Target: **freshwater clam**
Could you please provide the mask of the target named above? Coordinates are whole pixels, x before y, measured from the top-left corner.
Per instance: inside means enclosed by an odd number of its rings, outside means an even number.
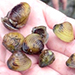
[[[24,40],[23,46],[22,47],[24,52],[30,54],[35,54],[39,53],[43,50],[44,46],[43,41],[39,34],[36,34],[32,33],[34,34],[29,34]]]
[[[8,68],[15,71],[24,71],[30,68],[32,63],[30,59],[25,55],[25,53],[18,51],[17,51],[13,53],[8,60],[7,63]]]
[[[66,65],[71,68],[75,68],[75,53],[73,54],[72,54],[66,62]]]
[[[53,31],[58,38],[65,42],[70,42],[74,40],[73,28],[71,24],[72,23],[67,22],[63,22],[65,23],[57,24],[53,27]]]
[[[49,65],[53,63],[55,59],[55,55],[54,54],[51,50],[47,49],[45,50],[43,50],[41,54],[39,56],[39,65],[40,67],[44,67]]]
[[[13,53],[15,51],[19,49],[20,51],[20,47],[21,48],[24,41],[24,36],[21,34],[17,32],[12,32],[5,34],[5,36],[3,38],[2,44],[4,45],[6,49],[7,49],[11,52]]]
[[[12,9],[12,10],[8,12],[6,16],[3,18],[1,18],[3,25],[8,29],[13,30],[17,30],[23,27],[26,23],[28,19],[30,12],[30,8],[29,4],[25,2],[21,2],[21,3],[17,5],[13,8]]]
[[[37,26],[32,29],[32,33],[36,33],[39,34],[44,41],[44,44],[46,44],[48,40],[49,36],[49,34],[48,34],[45,26]]]

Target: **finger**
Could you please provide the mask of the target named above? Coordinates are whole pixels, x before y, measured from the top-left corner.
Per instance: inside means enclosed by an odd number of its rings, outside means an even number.
[[[58,10],[59,8],[59,0],[52,0],[52,1],[54,8]]]
[[[74,39],[72,42],[68,43],[65,49],[64,53],[65,53],[69,56],[74,53],[75,53],[75,49],[74,51],[75,47],[75,39]],[[71,23],[73,27],[74,37],[75,38],[75,19],[69,18],[68,18],[65,20]]]
[[[39,2],[41,7],[42,7],[45,20],[48,26],[48,27],[52,29],[54,25],[60,23],[64,22],[67,18],[67,16],[60,12],[61,11],[56,10],[51,7],[47,6],[47,5],[40,1]]]
[[[50,66],[51,68],[58,72],[62,75],[74,75],[75,74],[75,70],[70,68],[66,66],[66,62],[68,58],[68,57],[60,53],[56,52],[54,52],[55,56],[55,60]]]
[[[52,30],[49,30],[48,34],[49,32],[49,39],[47,45],[48,48],[61,53],[67,56],[69,56],[74,53],[75,53],[75,49],[74,51],[75,47],[75,40],[71,41],[73,42],[67,43],[62,41],[58,38],[56,36],[53,32]]]
[[[65,11],[67,4],[67,0],[61,0],[63,4],[63,8]]]
[[[29,75],[41,75],[39,74],[44,75],[59,75],[61,74],[52,69],[48,67],[42,68],[40,68],[38,64],[36,64],[33,66],[34,67],[30,69],[24,73],[22,74]]]

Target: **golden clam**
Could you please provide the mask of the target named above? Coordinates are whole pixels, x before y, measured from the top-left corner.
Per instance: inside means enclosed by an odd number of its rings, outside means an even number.
[[[67,22],[63,22],[65,23],[57,24],[53,27],[53,31],[58,38],[65,42],[70,42],[74,40],[73,28],[71,24],[72,23]]]
[[[3,24],[7,29],[12,30],[17,30],[23,27],[26,23],[28,19],[30,12],[30,8],[29,4],[25,2],[21,2],[21,3],[17,5],[13,8],[12,9],[12,10],[8,12],[6,16],[3,18],[1,18]]]
[[[16,51],[10,56],[10,57],[7,62],[7,65],[9,69],[16,71],[24,71],[30,68],[32,63],[30,59],[26,56],[24,52]]]

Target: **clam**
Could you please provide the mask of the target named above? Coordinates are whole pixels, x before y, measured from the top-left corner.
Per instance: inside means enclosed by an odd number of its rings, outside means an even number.
[[[20,3],[11,9],[4,18],[1,18],[3,24],[7,29],[12,30],[17,30],[25,26],[26,23],[28,19],[30,12],[30,8],[29,4],[25,2],[22,2]]]
[[[63,22],[65,23],[57,24],[53,27],[53,31],[58,38],[65,42],[70,42],[74,40],[74,37],[73,28],[71,24],[72,23],[67,22]]]
[[[45,50],[43,50],[41,54],[39,56],[39,65],[40,67],[44,67],[48,66],[53,63],[55,59],[55,55],[54,54],[51,50],[47,49]]]
[[[75,53],[73,54],[72,54],[66,62],[66,65],[71,68],[75,68]]]
[[[25,36],[24,42],[22,48],[25,53],[30,54],[37,54],[41,52],[43,50],[44,46],[43,41],[39,34],[29,34],[26,38]]]
[[[20,50],[24,41],[24,36],[21,34],[17,32],[12,32],[5,34],[5,37],[4,35],[2,43],[6,49],[13,53],[14,52],[17,50]]]
[[[32,33],[36,33],[40,35],[44,42],[44,44],[46,44],[48,40],[49,36],[49,34],[48,34],[45,26],[37,26],[32,29]]]
[[[32,63],[30,59],[30,58],[27,57],[24,52],[20,52],[19,50],[17,51],[15,51],[10,57],[7,62],[7,65],[9,69],[16,71],[24,71],[30,68]]]

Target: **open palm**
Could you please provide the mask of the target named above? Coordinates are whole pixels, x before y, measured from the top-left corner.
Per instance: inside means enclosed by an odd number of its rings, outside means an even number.
[[[10,57],[11,53],[7,50],[6,50],[2,44],[2,40],[4,35],[9,32],[10,32],[10,31],[6,29],[3,25],[1,21],[0,22],[0,75],[75,75],[75,70],[73,69],[68,68],[65,64],[66,61],[71,54],[75,52],[75,40],[69,43],[66,43],[58,39],[55,35],[52,30],[53,26],[57,23],[60,23],[66,21],[70,22],[73,26],[75,32],[75,20],[67,17],[65,15],[58,11],[50,7],[38,0],[11,0],[13,1],[7,0],[0,0],[0,18],[5,16],[9,10],[17,4],[21,2],[25,2],[29,3],[29,4],[31,7],[31,13],[30,13],[28,21],[25,27],[17,31],[18,32],[19,32],[25,36],[26,36],[31,33],[32,28],[36,26],[42,25],[46,26],[49,34],[49,38],[48,42],[46,46],[46,48],[48,48],[54,52],[56,60],[55,58],[55,60],[51,65],[43,68],[40,68],[38,64],[38,56],[36,55],[28,55],[28,57],[32,60],[32,64],[31,68],[26,71],[22,72],[18,72],[10,70],[7,66],[6,63],[8,58]]]

